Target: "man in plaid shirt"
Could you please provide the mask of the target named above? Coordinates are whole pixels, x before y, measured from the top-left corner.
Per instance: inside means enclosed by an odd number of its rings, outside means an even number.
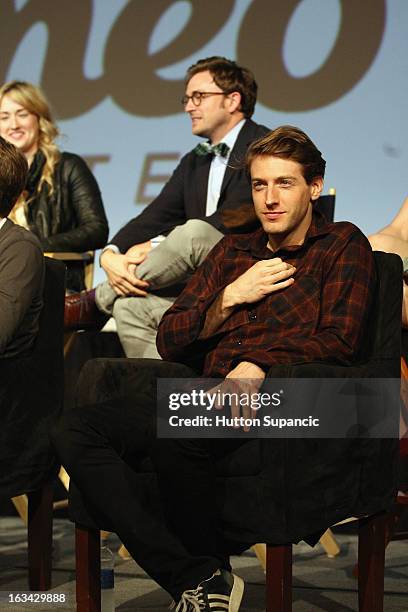
[[[164,359],[194,367],[205,376],[252,380],[252,389],[259,389],[270,367],[275,364],[321,361],[348,365],[360,358],[360,346],[375,287],[374,259],[369,243],[359,229],[349,222],[329,223],[312,207],[322,191],[325,163],[320,152],[307,135],[297,128],[283,125],[250,145],[247,156],[255,211],[263,227],[251,234],[226,236],[215,246],[161,322],[157,340],[160,353]],[[156,439],[155,377],[159,371],[167,377],[193,376],[194,372],[182,365],[154,361],[136,360],[120,378],[120,400],[83,408],[65,416],[53,438],[61,459],[90,508],[111,525],[137,562],[173,596],[179,612],[238,612],[243,594],[243,581],[232,573],[220,523],[220,509],[216,495],[214,460],[225,457],[249,442],[246,438],[185,440]],[[148,510],[148,501],[131,484],[129,465],[145,454],[150,454],[158,477],[164,520]],[[276,509],[283,508],[285,499],[276,498]]]
[[[263,228],[244,236],[227,236],[217,244],[174,305],[165,314],[159,327],[158,346],[162,358],[191,365],[193,355],[204,376],[263,379],[272,365],[315,360],[348,365],[358,359],[365,318],[371,303],[374,279],[374,262],[368,241],[358,228],[349,222],[329,223],[312,207],[322,192],[325,162],[316,147],[303,132],[290,126],[282,126],[254,143],[248,151],[247,164],[251,177],[254,207]]]
[[[163,359],[195,366],[205,376],[232,379],[251,379],[252,390],[259,389],[270,367],[276,364],[322,361],[347,365],[359,360],[361,342],[375,287],[374,259],[367,239],[357,227],[348,222],[328,223],[312,206],[322,192],[325,163],[320,152],[305,133],[291,126],[281,126],[251,145],[247,154],[247,167],[251,176],[253,203],[262,227],[254,233],[241,236],[226,236],[215,246],[175,303],[165,314],[159,327],[157,345]],[[180,610],[213,610],[211,603],[227,597],[229,611],[239,610],[243,586],[241,579],[231,573],[228,558],[220,552],[218,511],[214,499],[215,483],[212,468],[215,461],[248,441],[219,439],[205,440],[159,440],[154,459],[167,516],[171,526],[189,550],[206,553],[206,559],[191,564],[190,589],[181,595]]]

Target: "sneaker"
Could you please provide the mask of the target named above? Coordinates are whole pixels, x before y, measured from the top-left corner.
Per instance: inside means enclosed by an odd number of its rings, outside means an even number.
[[[188,590],[183,593],[174,612],[238,612],[242,598],[244,589],[244,583],[241,578],[222,569],[216,571],[210,578],[201,582],[195,590]]]

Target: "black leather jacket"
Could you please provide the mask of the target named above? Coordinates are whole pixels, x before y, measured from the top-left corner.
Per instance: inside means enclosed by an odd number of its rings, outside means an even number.
[[[64,152],[55,169],[53,178],[54,190],[50,197],[47,184],[43,186],[41,191],[28,205],[26,212],[29,227],[38,237],[44,251],[75,252],[82,252],[99,248],[105,246],[108,236],[109,229],[98,184],[84,160],[75,154]],[[79,290],[83,288],[83,275],[81,271],[82,266],[74,263],[69,265],[67,287],[73,290]]]
[[[80,252],[97,249],[105,246],[108,235],[108,224],[97,182],[83,159],[75,154],[64,152],[55,169],[53,178],[54,190],[50,197],[48,185],[43,185],[41,192],[29,204],[26,211],[28,224],[31,230],[38,236],[44,251],[69,251]]]

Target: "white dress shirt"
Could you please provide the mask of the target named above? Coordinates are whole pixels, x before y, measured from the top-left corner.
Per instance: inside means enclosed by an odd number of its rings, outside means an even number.
[[[218,155],[214,155],[211,163],[208,180],[206,208],[206,216],[209,216],[216,211],[218,202],[220,196],[221,188],[225,172],[227,166],[231,151],[233,149],[239,133],[245,123],[245,119],[242,119],[239,123],[234,126],[221,141],[229,146],[229,153],[227,157],[222,157]]]

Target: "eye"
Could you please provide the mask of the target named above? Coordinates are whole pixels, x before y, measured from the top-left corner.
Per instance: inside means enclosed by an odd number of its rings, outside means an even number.
[[[263,183],[259,181],[254,181],[252,184],[252,189],[255,191],[260,191],[264,187],[264,183]]]
[[[292,186],[293,183],[292,182],[290,179],[281,179],[279,184],[283,187],[288,187]]]

